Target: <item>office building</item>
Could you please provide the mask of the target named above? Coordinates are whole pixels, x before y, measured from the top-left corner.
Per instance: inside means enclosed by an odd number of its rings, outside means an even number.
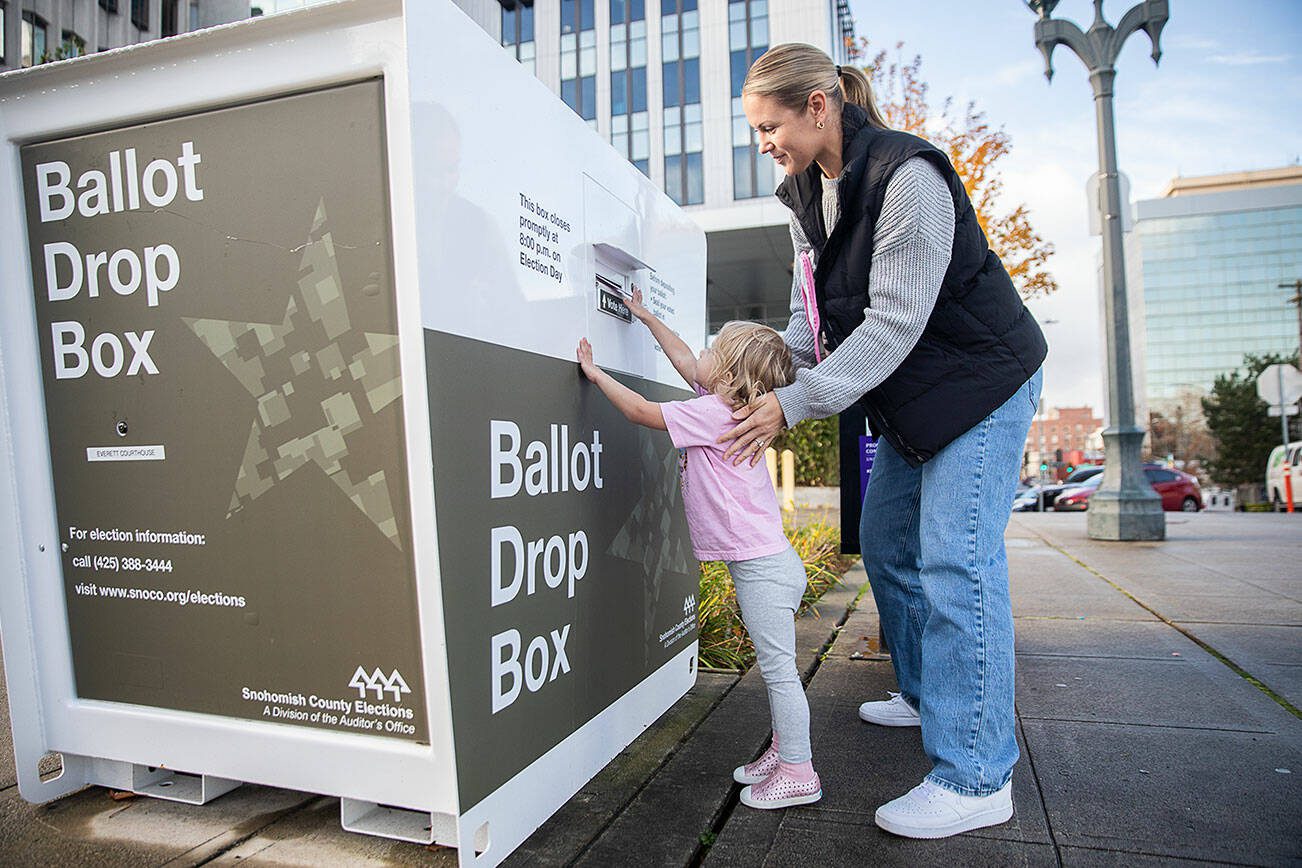
[[[1287,301],[1297,293],[1292,284],[1302,276],[1302,166],[1278,169],[1174,179],[1161,198],[1138,202],[1134,234],[1140,262],[1145,333],[1145,376],[1148,404],[1154,411],[1210,389],[1216,376],[1241,368],[1245,353],[1293,353],[1299,351],[1299,312]]]
[[[1027,435],[1025,450],[1028,468],[1037,468],[1042,462],[1053,466],[1059,462],[1079,461],[1086,457],[1095,457],[1097,450],[1101,448],[1101,431],[1103,427],[1103,420],[1097,416],[1091,406],[1059,407],[1047,408],[1035,417]]]
[[[130,45],[235,20],[248,15],[249,0],[0,0],[0,72]]]
[[[741,110],[740,89],[749,65],[773,44],[804,41],[825,49],[837,62],[847,62],[847,48],[856,39],[847,0],[538,0],[462,0],[460,6],[483,24],[485,6],[496,7],[499,20],[489,30],[596,131],[676,201],[706,230],[708,243],[707,294],[711,332],[726,320],[740,318],[783,324],[788,320],[792,257],[787,210],[772,196],[780,177],[771,158],[758,156],[756,139]]]

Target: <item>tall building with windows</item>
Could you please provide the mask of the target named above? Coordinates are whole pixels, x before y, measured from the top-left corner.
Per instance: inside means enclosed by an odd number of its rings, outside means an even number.
[[[711,331],[728,319],[741,318],[784,324],[788,317],[792,256],[785,209],[772,195],[781,178],[771,158],[758,156],[756,139],[741,110],[740,89],[750,64],[773,44],[804,41],[822,48],[842,63],[856,35],[846,0],[457,0],[460,5],[557,94],[598,133],[696,219],[708,233],[707,292]],[[498,21],[486,24],[488,6],[496,9]]]
[[[1134,233],[1142,272],[1145,336],[1145,375],[1148,403],[1157,410],[1188,395],[1208,391],[1217,375],[1241,368],[1245,353],[1291,353],[1299,351],[1299,313],[1288,301],[1297,291],[1292,284],[1302,277],[1302,166],[1279,169],[1174,179],[1161,198],[1138,202]]]
[[[246,17],[249,11],[249,0],[0,0],[0,72],[106,50],[173,35]]]

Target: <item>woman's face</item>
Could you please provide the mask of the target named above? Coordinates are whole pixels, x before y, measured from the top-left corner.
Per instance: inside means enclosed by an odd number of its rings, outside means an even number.
[[[795,110],[782,105],[774,97],[752,94],[743,94],[742,103],[749,125],[757,131],[760,155],[771,155],[787,175],[795,175],[803,172],[827,149],[827,130],[817,129],[816,107],[808,103],[802,110]],[[825,116],[825,98],[820,91],[814,95],[821,98]]]

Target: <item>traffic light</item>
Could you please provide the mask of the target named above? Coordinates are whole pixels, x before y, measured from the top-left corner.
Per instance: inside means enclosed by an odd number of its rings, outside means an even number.
[[[1040,465],[1040,469],[1042,473],[1046,472],[1048,469],[1048,464],[1042,461]]]

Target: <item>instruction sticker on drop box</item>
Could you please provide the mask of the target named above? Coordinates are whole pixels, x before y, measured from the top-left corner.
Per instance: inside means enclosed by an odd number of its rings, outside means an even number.
[[[410,525],[380,82],[369,81],[25,146],[21,152],[32,282],[76,690],[80,697],[421,741],[428,740]]]

